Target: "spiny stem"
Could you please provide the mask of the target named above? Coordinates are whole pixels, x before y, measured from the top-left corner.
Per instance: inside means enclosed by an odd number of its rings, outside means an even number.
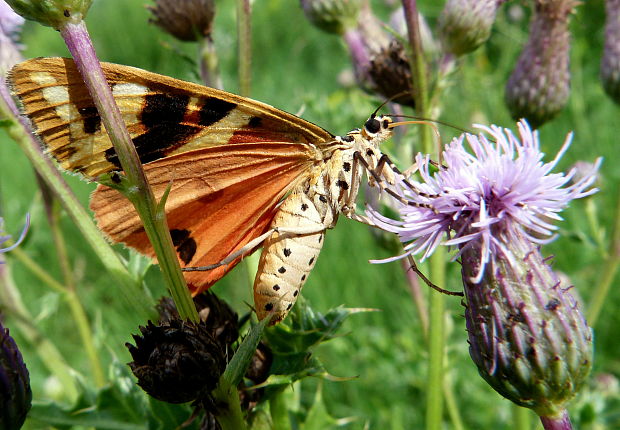
[[[66,22],[59,30],[75,60],[76,65],[96,106],[108,133],[128,182],[129,188],[137,191],[125,194],[133,204],[143,223],[145,231],[157,256],[161,270],[181,318],[188,319],[196,322],[200,320],[182,274],[175,250],[174,250],[163,207],[159,208],[157,202],[143,171],[140,160],[103,72],[83,20],[77,23]]]
[[[10,136],[21,148],[37,172],[47,183],[82,234],[84,238],[90,245],[114,280],[121,295],[132,305],[136,312],[136,316],[145,317],[149,315],[149,307],[139,290],[138,285],[116,253],[106,241],[92,221],[91,217],[82,206],[49,158],[44,155],[29,125],[25,119],[19,116],[19,111],[8,91],[4,81],[0,80],[0,114],[13,123],[6,129]]]

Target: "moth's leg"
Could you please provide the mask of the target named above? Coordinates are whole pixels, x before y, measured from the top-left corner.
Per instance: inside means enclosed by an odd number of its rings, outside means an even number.
[[[290,236],[301,236],[319,233],[325,230],[325,227],[321,225],[319,226],[312,225],[312,226],[292,228],[282,227],[275,227],[270,229],[261,235],[249,242],[243,247],[227,256],[226,258],[215,264],[205,266],[189,267],[182,268],[182,271],[206,271],[215,269],[215,268],[229,264],[239,257],[250,254],[260,245],[274,233],[279,233],[280,237],[282,238]]]
[[[358,151],[354,155],[354,162],[360,163],[366,170],[371,177],[372,177],[379,188],[384,191],[397,200],[404,204],[408,205],[412,204],[385,185],[386,180],[380,176],[377,172],[380,172],[379,168],[383,169],[383,168],[388,161],[392,166],[393,164],[385,154],[381,157],[377,165],[377,169],[372,169],[368,163]]]

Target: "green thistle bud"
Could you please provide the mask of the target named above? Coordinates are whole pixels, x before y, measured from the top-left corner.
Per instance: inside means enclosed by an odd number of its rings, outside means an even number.
[[[458,56],[474,51],[488,39],[491,33],[491,29],[495,20],[497,8],[506,0],[448,0],[439,18],[439,31],[445,51]]]
[[[355,27],[362,3],[360,0],[301,0],[301,5],[306,16],[311,23],[320,29],[326,32],[336,34],[342,34],[348,29]]]
[[[606,0],[606,13],[607,15],[605,29],[605,39],[604,50],[601,65],[601,79],[606,92],[613,101],[620,104],[620,0]]]
[[[224,350],[204,323],[194,323],[176,318],[157,326],[150,322],[146,327],[139,327],[143,336],[133,335],[136,346],[126,344],[134,361],[129,364],[141,387],[150,395],[156,399],[172,403],[183,403],[196,400],[205,403],[209,402],[211,391],[215,388],[226,365]]]
[[[29,374],[17,345],[9,334],[9,330],[4,328],[0,323],[0,428],[8,430],[19,429],[22,425],[31,406],[32,394],[30,385]]]
[[[513,118],[517,119],[526,118],[533,128],[537,128],[557,115],[565,105],[568,99],[570,88],[569,55],[569,42],[570,36],[568,26],[569,18],[576,3],[574,0],[536,0],[536,10],[531,24],[529,39],[519,58],[516,66],[506,85],[505,100]]]
[[[215,5],[214,0],[155,0],[156,6],[147,6],[148,10],[154,15],[150,22],[155,24],[176,38],[183,41],[197,41],[205,37],[210,36],[212,29],[212,25],[215,13]]]
[[[63,25],[70,22],[76,23],[83,20],[93,0],[6,0],[7,3],[20,15],[27,19],[39,22],[41,24],[55,28],[59,28]]]
[[[592,333],[568,288],[560,284],[556,275],[546,263],[538,248],[519,232],[495,232],[501,237],[494,238],[504,246],[497,247],[484,269],[482,280],[476,284],[472,279],[481,267],[480,246],[472,246],[463,252],[463,276],[467,306],[465,314],[470,346],[470,354],[482,377],[501,395],[521,406],[533,409],[543,420],[565,420],[565,404],[572,399],[584,383],[591,368],[593,351],[592,344]]]

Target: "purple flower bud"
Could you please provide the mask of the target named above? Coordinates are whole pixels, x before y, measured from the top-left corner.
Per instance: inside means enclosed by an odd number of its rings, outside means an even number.
[[[9,5],[4,0],[0,0],[0,75],[2,75],[12,68],[16,63],[21,62],[23,58],[21,54],[22,46],[18,43],[19,39],[19,33],[24,20],[21,16],[17,15]]]
[[[31,406],[32,394],[29,377],[29,373],[26,367],[21,354],[15,342],[9,334],[9,330],[5,328],[0,323],[0,428],[5,429],[20,429]]]
[[[39,22],[40,24],[53,27],[58,29],[63,25],[70,22],[78,22],[82,20],[90,7],[92,0],[6,0],[9,5],[20,15],[27,19]]]
[[[307,18],[313,25],[326,32],[336,34],[343,34],[346,30],[356,26],[362,2],[359,0],[301,0],[301,6]]]
[[[601,78],[605,91],[616,103],[620,103],[620,0],[606,0],[606,13],[607,15],[605,29],[605,39],[604,50],[601,65]]]
[[[481,265],[480,243],[467,246],[462,255],[462,270],[466,301],[465,315],[470,345],[470,354],[482,377],[501,395],[521,406],[531,408],[541,417],[561,417],[568,401],[572,399],[586,380],[592,365],[592,333],[569,290],[569,286],[563,285],[542,256],[538,247],[521,233],[498,230],[491,232],[502,245],[497,247],[486,264],[480,282],[474,282]]]
[[[568,26],[569,18],[576,3],[574,0],[536,0],[536,8],[530,28],[529,39],[520,56],[513,72],[506,85],[505,100],[511,114],[514,119],[526,118],[533,128],[537,128],[557,115],[565,105],[568,99],[570,87],[569,56],[569,42],[570,36]]]
[[[148,6],[148,10],[153,13],[153,17],[150,21],[178,39],[184,41],[197,41],[205,37],[209,37],[212,30],[212,25],[215,14],[215,4],[214,0],[155,0],[156,6]]]
[[[445,51],[458,56],[474,51],[488,39],[491,33],[491,29],[495,20],[497,8],[506,0],[448,0],[439,18],[439,30]]]

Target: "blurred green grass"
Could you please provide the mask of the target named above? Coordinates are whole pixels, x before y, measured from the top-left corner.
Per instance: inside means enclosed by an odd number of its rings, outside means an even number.
[[[353,316],[345,327],[349,334],[321,347],[317,353],[335,376],[359,376],[353,381],[324,383],[324,398],[332,415],[360,417],[348,428],[401,429],[415,429],[423,426],[426,377],[425,344],[419,320],[399,264],[369,265],[367,259],[388,257],[389,253],[378,246],[367,227],[342,218],[335,230],[328,233],[325,247],[303,294],[318,311],[338,305],[375,308],[380,311]],[[339,84],[339,74],[350,67],[347,50],[337,37],[318,32],[305,20],[297,3],[289,0],[265,0],[255,3],[253,20],[252,97],[293,113],[303,111],[303,117],[339,135],[360,125],[381,101]],[[558,118],[541,129],[540,136],[548,161],[557,153],[568,130],[576,132],[573,145],[559,166],[565,170],[577,161],[606,157],[601,172],[600,193],[593,197],[601,224],[610,232],[620,176],[617,149],[618,108],[603,94],[598,77],[603,35],[603,1],[592,1],[582,4],[573,20],[572,89],[569,105]],[[513,124],[503,104],[503,86],[527,37],[527,17],[514,22],[503,8],[489,43],[463,61],[442,101],[441,120],[468,129],[473,121],[508,126]],[[178,43],[147,22],[148,14],[141,0],[97,0],[86,20],[101,60],[136,66],[183,79],[195,80],[195,72],[178,53],[193,57],[197,46]],[[110,279],[71,221],[64,217],[62,227],[79,284],[79,294],[90,316],[105,364],[115,355],[124,363],[130,359],[123,345],[144,321],[136,321],[130,310],[109,288]],[[27,211],[34,217],[27,241],[21,248],[58,279],[62,279],[32,170],[16,145],[0,133],[0,207],[9,232],[17,232]],[[510,428],[510,402],[501,399],[482,381],[468,355],[461,299],[448,296],[449,347],[446,364],[463,418],[469,428]],[[26,304],[42,333],[53,341],[76,370],[88,376],[89,368],[65,304],[15,261],[11,266]],[[601,272],[602,258],[590,242],[578,240],[577,232],[588,230],[584,203],[577,201],[564,214],[566,220],[559,225],[566,235],[544,249],[555,256],[554,268],[568,274],[586,304]],[[594,373],[620,374],[620,353],[616,331],[620,323],[620,292],[612,290],[596,329]],[[235,16],[234,2],[219,2],[214,34],[225,88],[233,93],[237,90]],[[27,57],[68,55],[62,41],[53,30],[28,23],[23,33]],[[251,301],[245,269],[241,266],[215,286],[213,291],[229,299],[241,314]],[[33,349],[17,334],[33,379],[35,398],[44,398],[47,371]],[[92,186],[72,176],[65,176],[86,206]],[[152,268],[147,277],[156,297],[164,292],[157,270]],[[419,6],[432,24],[441,7],[428,0]],[[458,270],[454,264],[447,289],[460,290]],[[442,126],[443,141],[459,132]],[[386,7],[378,0],[374,5],[386,16]],[[410,139],[415,139],[415,128],[408,129]]]

